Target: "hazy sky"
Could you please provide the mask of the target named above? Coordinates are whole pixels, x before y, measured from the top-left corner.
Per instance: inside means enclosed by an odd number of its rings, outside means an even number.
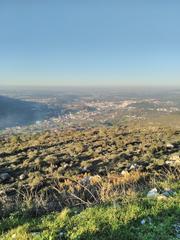
[[[164,84],[169,85],[180,85],[180,0],[174,0],[61,0],[0,0],[0,84],[41,85],[144,85]]]

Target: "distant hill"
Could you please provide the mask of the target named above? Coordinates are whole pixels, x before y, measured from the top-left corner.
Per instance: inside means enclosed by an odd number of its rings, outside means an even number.
[[[15,99],[4,96],[0,96],[0,129],[3,129],[7,127],[11,127],[19,125],[24,125],[33,123],[35,121],[44,119],[47,114],[48,110],[48,107],[44,105],[32,102],[29,102]]]

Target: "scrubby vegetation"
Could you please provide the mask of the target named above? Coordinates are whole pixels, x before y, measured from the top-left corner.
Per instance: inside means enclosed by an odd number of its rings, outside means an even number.
[[[85,130],[49,131],[28,135],[1,136],[0,155],[0,223],[1,239],[5,240],[14,239],[93,239],[168,239],[178,239],[178,233],[180,214],[179,210],[180,200],[179,184],[180,162],[180,131],[169,127],[149,126],[121,126],[117,127],[106,127],[89,128]],[[147,195],[148,191],[154,188],[158,192],[152,200]]]

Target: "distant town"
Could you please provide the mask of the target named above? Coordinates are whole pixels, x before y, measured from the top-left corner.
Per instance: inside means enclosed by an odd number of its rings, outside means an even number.
[[[5,98],[4,103],[6,105],[6,99],[12,99],[13,102],[18,101],[14,109],[18,111],[19,106],[23,105],[23,111],[20,109],[14,121],[13,111],[10,108],[8,113],[4,112],[5,118],[0,122],[5,124],[1,126],[1,134],[11,134],[21,132],[38,132],[46,130],[72,128],[79,129],[90,126],[106,125],[111,126],[117,122],[121,122],[135,120],[144,120],[155,114],[157,116],[180,114],[180,103],[179,94],[177,91],[170,95],[173,90],[168,92],[156,91],[146,92],[139,97],[138,90],[132,92],[128,91],[124,96],[121,95],[121,91],[116,90],[108,91],[108,95],[104,89],[104,92],[99,90],[95,92],[86,90],[85,92],[70,89],[66,89],[66,91],[62,90],[47,91],[35,91],[31,90],[18,92],[8,90],[3,92],[2,96]],[[27,110],[28,117],[23,115]],[[1,114],[1,119],[3,119],[3,114]]]

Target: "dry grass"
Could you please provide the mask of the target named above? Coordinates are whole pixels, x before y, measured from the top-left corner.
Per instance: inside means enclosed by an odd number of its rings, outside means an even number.
[[[156,187],[160,189],[165,188],[163,189],[173,186],[179,179],[179,169],[175,169],[174,171],[170,170],[157,177],[140,171],[134,171],[124,174],[109,174],[105,177],[100,177],[99,175],[91,176],[86,175],[77,177],[76,178],[62,177],[55,179],[51,179],[49,186],[45,188],[41,189],[23,186],[20,190],[14,190],[15,194],[10,196],[3,194],[0,199],[1,211],[1,216],[6,215],[15,210],[25,211],[34,215],[39,215],[43,213],[62,209],[65,207],[75,207],[79,206],[85,208],[95,204],[105,203],[119,201],[129,201],[132,199],[137,198],[143,194],[149,189],[153,187]]]

